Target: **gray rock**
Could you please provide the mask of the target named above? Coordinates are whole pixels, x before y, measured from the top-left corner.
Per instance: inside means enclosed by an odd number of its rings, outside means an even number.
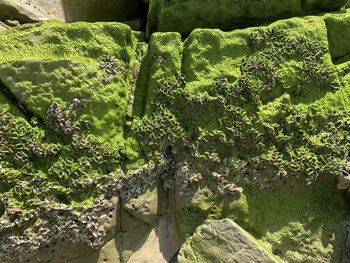
[[[135,198],[130,199],[124,206],[124,208],[134,216],[144,222],[150,225],[155,225],[157,220],[158,206],[158,195],[157,190],[154,186],[154,188],[149,190],[145,193]]]
[[[270,255],[269,255],[251,236],[238,225],[229,219],[224,219],[215,221],[209,220],[202,225],[198,227],[193,236],[187,240],[180,250],[178,258],[179,263],[192,263],[196,262],[204,263],[208,262],[223,263],[260,263],[279,262]]]
[[[20,22],[21,23],[27,23],[41,21],[49,19],[43,14],[43,13],[36,9],[18,0],[0,0],[0,21],[11,20],[16,20]]]
[[[4,23],[0,21],[0,31],[1,31],[5,30],[9,28],[9,26]]]
[[[64,20],[64,16],[62,7],[61,0],[18,0],[28,5],[39,11],[49,18],[52,19]]]

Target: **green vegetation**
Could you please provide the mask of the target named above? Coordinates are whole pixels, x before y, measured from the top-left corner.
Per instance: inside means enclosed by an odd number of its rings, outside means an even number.
[[[225,30],[231,30],[235,28],[251,26],[258,24],[263,24],[267,21],[272,21],[283,18],[297,16],[315,14],[326,11],[333,10],[338,10],[346,5],[347,0],[337,0],[333,1],[325,0],[308,0],[304,1],[298,0],[284,0],[280,1],[272,0],[264,0],[260,1],[250,0],[239,0],[235,1],[229,0],[204,0],[200,1],[196,0],[175,0],[171,1],[165,0],[151,0],[148,16],[148,34],[159,31],[164,32],[175,31],[188,36],[195,28],[219,28]]]
[[[184,238],[189,237],[197,227],[208,218],[232,218],[245,227],[276,254],[293,262],[329,262],[330,258],[338,259],[342,240],[339,227],[346,216],[346,208],[341,194],[337,192],[335,185],[337,175],[345,171],[349,142],[349,101],[348,62],[334,66],[334,48],[338,54],[347,54],[348,45],[344,44],[329,48],[329,43],[337,43],[337,35],[327,34],[331,30],[338,31],[336,23],[329,28],[329,21],[342,19],[340,25],[343,34],[348,35],[348,28],[343,26],[349,19],[348,14],[334,16],[295,18],[274,23],[270,26],[223,32],[219,30],[197,29],[181,44],[179,33],[153,34],[146,58],[149,67],[147,80],[143,79],[147,89],[142,96],[144,100],[139,120],[135,119],[134,128],[149,159],[156,159],[170,144],[179,167],[185,165],[189,170],[187,177],[199,174],[201,179],[188,183],[188,191],[184,191],[181,185],[187,184],[182,176],[176,189],[175,212],[179,234]],[[244,187],[243,195],[239,201],[227,195],[224,188],[231,183]],[[228,209],[231,203],[236,204],[234,209]],[[288,189],[288,184],[293,184],[294,189]],[[298,231],[300,239],[293,236]]]
[[[145,162],[159,164],[170,154],[175,164],[168,175],[162,174],[160,180],[169,175],[174,182],[171,192],[174,213],[180,238],[185,239],[208,218],[231,218],[251,233],[275,254],[291,262],[327,262],[340,258],[340,244],[343,239],[339,226],[346,217],[347,208],[335,186],[336,176],[346,171],[350,141],[350,81],[349,46],[346,38],[339,39],[340,34],[350,36],[349,13],[315,17],[295,18],[276,22],[268,26],[225,32],[215,29],[195,29],[184,42],[179,33],[154,33],[148,45],[142,42],[142,35],[131,31],[127,26],[115,23],[69,24],[54,22],[19,27],[0,34],[0,78],[1,82],[0,101],[0,197],[10,203],[0,202],[0,213],[10,204],[17,209],[28,212],[46,205],[72,205],[76,211],[108,193],[107,189],[122,172],[127,173],[142,166]],[[20,101],[19,107],[15,107],[14,99]],[[242,194],[235,186],[244,188]]]

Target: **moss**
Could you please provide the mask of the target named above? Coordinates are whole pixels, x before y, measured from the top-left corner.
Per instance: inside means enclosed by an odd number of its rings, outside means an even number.
[[[329,47],[329,31],[327,20],[331,16],[296,18],[276,22],[268,26],[223,32],[215,29],[196,29],[182,44],[174,33],[152,35],[146,58],[170,50],[174,60],[148,61],[151,70],[143,112],[134,121],[134,129],[139,138],[148,159],[156,159],[171,144],[177,162],[191,162],[192,172],[202,174],[202,182],[194,185],[188,198],[181,195],[178,189],[175,205],[178,230],[181,237],[186,238],[207,218],[231,218],[238,221],[276,254],[293,262],[306,262],[314,257],[319,262],[326,262],[331,258],[338,259],[341,252],[337,249],[342,239],[338,225],[346,218],[346,206],[342,201],[341,193],[335,191],[335,177],[344,170],[349,142],[347,129],[349,102],[348,67],[334,65]],[[221,173],[226,182],[245,187],[243,196],[238,202],[226,196],[212,177],[213,172]],[[261,222],[275,221],[271,218],[280,211],[280,215],[275,217],[281,224],[281,230],[271,230]],[[310,217],[315,217],[316,221],[308,222],[299,207],[310,207]],[[285,189],[290,182],[296,182],[294,187],[300,191]],[[293,231],[299,231],[301,236],[296,239],[291,236]],[[271,206],[272,214],[266,207],[266,214],[258,208]],[[333,198],[324,198],[316,204],[317,199],[331,194]],[[320,209],[325,203],[335,209]],[[325,223],[311,227],[318,220]],[[332,222],[326,223],[326,217],[332,217]],[[308,243],[299,243],[304,237]],[[346,17],[345,13],[333,17]],[[325,245],[327,235],[332,236]],[[311,230],[312,238],[306,237]],[[169,44],[169,35],[173,38]]]
[[[348,8],[345,14],[335,16],[337,15],[328,16],[325,20],[328,31],[328,36],[330,52],[334,62],[336,63],[340,63],[343,61],[348,61],[350,57],[350,48],[348,43],[350,42],[349,30],[350,26],[350,12]]]
[[[73,211],[78,211],[95,203],[97,199],[105,194],[107,188],[119,174],[120,169],[126,169],[127,163],[132,163],[136,159],[140,159],[136,166],[129,168],[137,168],[144,162],[140,158],[139,141],[128,131],[127,122],[131,119],[133,94],[138,73],[137,47],[143,37],[138,33],[134,33],[127,26],[116,23],[100,23],[92,24],[82,23],[68,24],[52,21],[50,22],[23,26],[0,33],[0,77],[1,81],[0,100],[0,120],[1,124],[0,161],[2,172],[0,194],[1,199],[6,197],[10,200],[6,205],[23,211],[34,212],[44,206],[59,207],[63,204],[72,206]],[[114,63],[112,69],[116,71],[115,75],[108,73],[104,63]],[[66,132],[68,128],[73,132]]]
[[[0,78],[17,98],[25,104],[27,108],[42,119],[46,119],[46,112],[52,102],[56,101],[68,107],[76,97],[85,104],[77,110],[76,120],[89,122],[88,132],[93,135],[101,142],[124,150],[125,146],[124,126],[126,122],[126,115],[130,115],[132,108],[130,101],[133,91],[134,73],[136,65],[136,49],[139,42],[132,31],[125,25],[114,23],[99,23],[87,25],[83,23],[65,24],[58,22],[51,22],[38,25],[26,25],[17,29],[9,30],[4,34],[0,34],[1,43],[0,54],[1,60]],[[103,80],[105,73],[99,64],[105,55],[113,56],[116,60],[117,74],[112,80],[106,83]],[[136,143],[129,143],[131,147]],[[132,152],[131,149],[125,152]]]
[[[185,35],[189,35],[194,28],[219,28],[223,30],[228,30],[239,27],[256,25],[258,23],[266,23],[267,20],[274,20],[289,17],[314,14],[327,10],[336,10],[346,5],[346,0],[329,1],[323,0],[311,0],[303,1],[297,0],[273,1],[269,0],[259,1],[214,1],[210,0],[200,1],[196,0],[186,1],[179,0],[170,2],[165,0],[151,0],[148,18],[148,34],[158,31],[166,32],[171,31],[179,32]]]
[[[225,32],[209,29],[196,29],[184,42],[179,33],[161,33],[153,34],[148,45],[140,41],[140,34],[132,32],[128,27],[117,23],[69,24],[54,22],[19,27],[0,34],[0,78],[23,107],[16,108],[5,92],[0,93],[1,130],[7,140],[1,140],[1,166],[7,171],[1,182],[0,195],[9,197],[12,204],[28,212],[44,205],[72,204],[77,211],[95,201],[122,170],[126,173],[148,162],[158,164],[163,161],[160,157],[171,148],[175,166],[175,179],[180,167],[187,163],[190,170],[175,188],[174,207],[179,236],[184,239],[208,218],[217,219],[227,217],[234,219],[282,259],[298,262],[307,262],[313,259],[322,262],[339,258],[340,252],[337,248],[342,240],[339,225],[346,217],[346,207],[343,203],[341,194],[335,190],[335,177],[346,170],[349,139],[350,72],[346,44],[337,41],[330,31],[339,32],[344,29],[349,14],[345,13],[315,17],[295,18],[276,22],[268,26]],[[241,199],[225,192],[227,184],[244,187]],[[118,73],[110,73],[106,63]],[[182,185],[190,188],[182,194]],[[192,175],[199,175],[191,182]]]

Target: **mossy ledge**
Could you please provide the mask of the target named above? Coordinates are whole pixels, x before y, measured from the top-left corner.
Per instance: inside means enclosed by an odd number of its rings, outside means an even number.
[[[174,226],[171,255],[167,255],[167,261],[206,219],[230,218],[250,233],[269,253],[286,262],[346,262],[346,223],[348,219],[348,206],[343,192],[336,189],[337,178],[349,174],[350,47],[346,41],[350,35],[350,12],[281,20],[270,25],[226,32],[215,29],[195,29],[185,41],[179,33],[154,33],[146,45],[143,35],[120,23],[72,23],[48,22],[23,26],[0,33],[0,79],[7,92],[0,91],[0,262],[23,262],[37,259],[61,262],[46,249],[62,247],[62,242],[69,242],[78,247],[91,262],[103,262],[101,247],[113,246],[119,262],[127,262],[127,258],[138,258],[129,254],[131,237],[140,233],[125,231],[135,228],[147,238],[155,231],[161,234],[164,218]],[[147,200],[149,207],[147,220],[136,208],[136,199]],[[78,262],[80,253],[70,252],[61,261]]]

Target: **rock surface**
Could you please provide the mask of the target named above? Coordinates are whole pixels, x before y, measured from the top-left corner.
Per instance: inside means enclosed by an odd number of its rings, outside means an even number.
[[[171,31],[179,32],[187,36],[194,28],[219,28],[223,30],[228,30],[239,27],[253,26],[268,20],[275,20],[281,18],[319,13],[323,11],[336,10],[345,6],[348,1],[344,0],[329,1],[325,0],[308,0],[304,1],[298,0],[285,0],[281,1],[269,0],[258,1],[248,0],[240,0],[236,1],[226,0],[203,0],[205,1],[191,0],[187,1],[175,0],[170,2],[166,0],[151,0],[148,18],[148,34],[158,31],[164,32]]]
[[[39,11],[43,13],[50,19],[56,19],[64,21],[64,15],[61,0],[21,0],[21,1]]]
[[[46,20],[49,18],[44,13],[27,4],[20,0],[1,0],[0,3],[0,20],[4,21],[5,20],[17,20],[21,23],[27,23],[41,21]]]
[[[271,256],[246,232],[242,228],[232,221],[228,219],[222,219],[224,220],[211,221],[207,221],[197,229],[192,237],[188,239],[181,249],[178,257],[179,263],[209,263],[213,262],[220,263],[234,262],[241,263],[252,263],[250,262],[270,263],[279,262]]]
[[[71,243],[71,250],[65,253],[71,260],[90,261],[112,260],[122,262],[175,261],[177,251],[185,240],[191,245],[191,234],[208,219],[229,218],[252,233],[268,251],[287,262],[339,262],[343,253],[341,249],[347,241],[340,226],[348,217],[348,209],[342,192],[337,190],[336,176],[348,173],[347,160],[350,137],[349,131],[350,57],[350,12],[344,11],[338,13],[281,20],[269,25],[226,32],[216,29],[195,29],[186,40],[178,33],[154,33],[147,44],[142,33],[132,31],[128,26],[117,23],[74,23],[48,22],[18,26],[0,34],[0,262],[25,262],[26,257],[58,260]],[[208,255],[204,252],[194,256],[204,258]]]

